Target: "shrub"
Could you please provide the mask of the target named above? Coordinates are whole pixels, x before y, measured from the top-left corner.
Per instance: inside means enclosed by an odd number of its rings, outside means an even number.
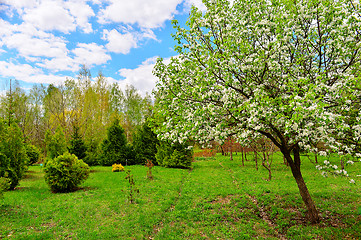
[[[124,167],[120,164],[113,164],[112,167],[112,172],[119,172],[124,171]]]
[[[157,146],[157,150],[156,159],[159,165],[162,166],[172,168],[189,168],[191,167],[193,151],[187,148],[189,147],[185,144],[178,144],[180,143],[171,144],[167,142],[163,142]]]
[[[88,178],[90,171],[89,166],[81,160],[79,160],[74,154],[66,153],[57,157],[53,159],[48,159],[47,163],[44,169],[45,173],[45,180],[53,192],[69,192],[73,191],[84,181]]]
[[[31,144],[29,144],[25,146],[26,152],[27,155],[29,159],[29,163],[27,164],[31,165],[37,162],[38,162],[40,156],[40,152],[38,148],[35,146]]]
[[[10,181],[9,179],[4,177],[0,177],[0,198],[4,197],[3,196],[3,192],[5,192],[8,188],[9,190],[10,185]]]

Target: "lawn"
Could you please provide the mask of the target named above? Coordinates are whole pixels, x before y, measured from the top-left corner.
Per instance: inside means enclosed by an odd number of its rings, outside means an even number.
[[[256,171],[253,161],[245,161],[245,167],[241,165],[240,154],[236,155],[232,161],[227,157],[218,155],[214,158],[197,158],[191,170],[183,169],[168,169],[160,167],[153,167],[154,180],[147,179],[147,168],[143,166],[128,166],[132,173],[139,192],[135,197],[136,204],[130,204],[128,200],[129,188],[124,172],[112,173],[110,167],[93,167],[89,178],[77,192],[58,194],[51,193],[43,178],[43,172],[40,166],[31,166],[20,186],[13,191],[4,193],[4,199],[0,200],[0,238],[19,239],[191,239],[317,239],[361,239],[361,177],[355,178],[356,184],[349,183],[349,179],[344,177],[335,177],[331,174],[325,179],[305,155],[302,166],[305,180],[320,213],[322,221],[319,225],[310,225],[305,218],[305,208],[290,170],[283,163],[281,156],[276,152],[272,166],[272,180],[267,182],[268,172],[261,167]],[[346,165],[346,169],[351,173],[361,174],[361,161],[352,166]]]

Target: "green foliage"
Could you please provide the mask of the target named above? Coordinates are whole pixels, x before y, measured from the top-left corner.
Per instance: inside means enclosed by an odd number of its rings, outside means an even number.
[[[90,166],[92,166],[99,165],[99,161],[100,155],[99,157],[100,148],[99,143],[95,140],[92,139],[88,144],[87,142],[87,150],[85,154],[86,155],[84,159],[82,160]]]
[[[71,137],[70,143],[70,147],[68,148],[69,152],[70,153],[75,155],[79,158],[77,159],[83,159],[86,157],[86,153],[87,149],[85,144],[82,138],[79,133],[79,127],[74,125],[73,128],[73,133]]]
[[[7,124],[0,118],[0,177],[6,177],[10,180],[10,184],[9,189],[12,190],[18,185],[20,180],[24,174],[27,169],[28,162],[29,160],[25,148],[23,141],[23,137],[19,127],[15,124]]]
[[[178,144],[180,143],[171,144],[168,142],[164,142],[164,141],[157,145],[157,150],[156,157],[157,163],[161,166],[172,168],[189,168],[191,167],[193,151],[189,149],[187,145],[185,144]]]
[[[69,192],[73,191],[84,181],[88,178],[90,171],[89,166],[81,160],[79,160],[74,154],[66,153],[48,161],[44,169],[45,173],[45,180],[53,192]]]
[[[54,134],[49,130],[46,132],[45,139],[47,154],[47,156],[53,159],[63,154],[67,151],[67,146],[65,136],[62,128],[57,128]]]
[[[115,163],[120,163],[124,165],[134,163],[134,159],[131,155],[132,151],[131,147],[128,145],[124,129],[120,125],[117,118],[108,129],[107,132],[107,138],[102,142],[101,147],[102,152],[100,158],[100,164],[106,166],[110,166]]]
[[[4,177],[0,177],[0,200],[3,196],[3,192],[4,192],[9,189],[10,185],[10,180],[8,178]]]
[[[155,156],[157,151],[157,144],[159,144],[159,140],[157,139],[157,135],[153,132],[149,125],[148,121],[147,121],[142,124],[142,125],[138,127],[138,129],[133,138],[133,146],[135,154],[135,160],[136,164],[145,164],[147,160],[151,160],[152,162],[156,162]]]
[[[35,146],[31,144],[27,144],[25,147],[26,149],[26,153],[29,159],[29,165],[31,165],[37,162],[38,162],[40,155],[40,150]]]

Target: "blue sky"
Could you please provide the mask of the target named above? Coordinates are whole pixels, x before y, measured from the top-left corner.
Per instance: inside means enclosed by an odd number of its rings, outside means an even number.
[[[4,91],[8,86],[9,79],[17,79],[23,88],[31,88],[32,84],[46,83],[60,84],[68,77],[75,78],[81,65],[85,64],[91,71],[93,78],[101,71],[107,77],[109,83],[117,82],[124,90],[125,84],[131,84],[137,88],[143,96],[147,92],[151,92],[156,80],[152,73],[155,60],[158,57],[168,58],[177,54],[173,50],[175,43],[170,34],[174,32],[170,20],[175,19],[184,24],[189,14],[190,6],[194,5],[204,10],[201,0],[59,0],[0,0],[0,91]]]

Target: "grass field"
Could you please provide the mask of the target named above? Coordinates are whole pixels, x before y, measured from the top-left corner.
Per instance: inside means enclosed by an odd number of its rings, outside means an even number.
[[[257,172],[252,161],[248,161],[242,168],[239,154],[234,160],[218,155],[214,158],[198,158],[191,170],[181,169],[169,169],[158,167],[153,168],[154,181],[146,178],[147,167],[141,166],[130,166],[136,185],[140,192],[136,197],[136,204],[129,204],[128,199],[128,184],[124,172],[112,173],[110,167],[93,167],[89,178],[78,191],[64,194],[52,194],[44,181],[41,166],[31,166],[17,190],[4,193],[4,199],[0,200],[0,238],[21,239],[236,239],[361,239],[361,177],[355,178],[357,184],[351,184],[347,178],[330,175],[326,178],[322,177],[315,167],[306,157],[303,161],[303,174],[311,194],[320,212],[322,222],[317,225],[310,225],[305,218],[305,209],[294,180],[288,167],[284,165],[281,156],[276,154],[272,167],[273,181],[266,181],[269,173],[261,167]],[[361,175],[361,162],[346,167],[349,172]]]

